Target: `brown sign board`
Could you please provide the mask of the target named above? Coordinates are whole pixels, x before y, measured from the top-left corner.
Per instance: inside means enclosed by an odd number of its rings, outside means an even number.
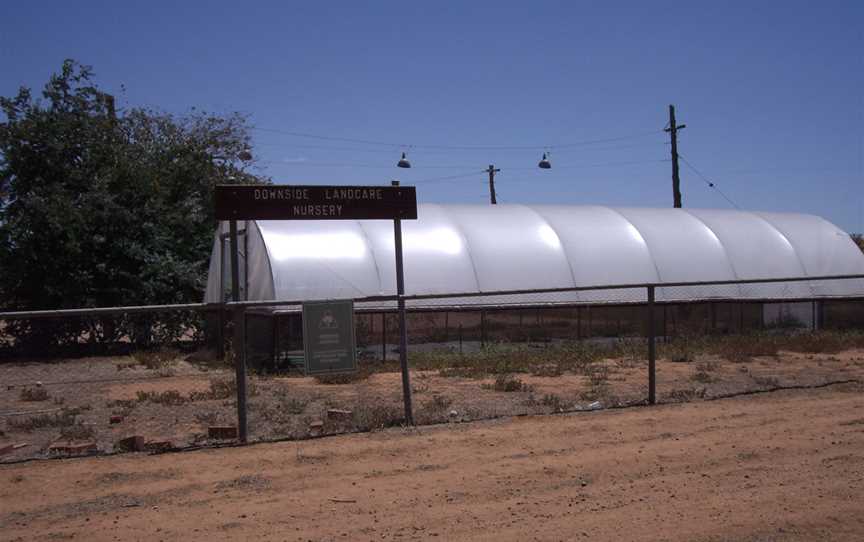
[[[217,220],[328,220],[351,219],[417,219],[416,189],[411,186],[339,186],[303,185],[217,185],[215,192],[215,211]]]

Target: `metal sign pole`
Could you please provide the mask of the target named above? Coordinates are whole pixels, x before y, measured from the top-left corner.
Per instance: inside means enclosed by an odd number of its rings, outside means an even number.
[[[401,219],[395,218],[394,225],[396,272],[400,338],[399,354],[402,378],[405,419],[407,424],[414,425],[410,381],[407,358],[407,336],[406,313],[404,295],[403,257],[402,246]],[[392,181],[392,186],[399,186],[399,181]]]
[[[236,387],[237,392],[238,426],[238,434],[240,442],[246,443],[248,438],[246,394],[246,373],[245,320],[244,307],[236,306],[233,312],[233,345],[232,349],[234,354]],[[236,302],[240,300],[239,265],[239,258],[237,228],[236,220],[229,221],[230,235],[231,269],[232,285],[232,300]]]

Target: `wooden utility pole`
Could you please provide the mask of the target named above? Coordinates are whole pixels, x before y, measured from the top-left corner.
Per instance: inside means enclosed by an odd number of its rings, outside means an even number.
[[[500,172],[500,169],[494,168],[494,166],[490,164],[486,171],[489,175],[489,179],[490,199],[492,205],[497,204],[496,195],[494,185],[494,177],[495,173]]]
[[[686,127],[684,124],[680,125],[676,124],[674,105],[669,105],[669,117],[670,115],[669,125],[663,130],[670,133],[671,147],[672,171],[673,193],[673,202],[674,208],[682,208],[682,201],[680,189],[679,166],[678,162],[677,141],[677,131]]]

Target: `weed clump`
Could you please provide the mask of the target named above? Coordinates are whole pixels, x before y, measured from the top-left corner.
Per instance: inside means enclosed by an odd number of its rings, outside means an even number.
[[[70,425],[62,427],[60,433],[60,438],[64,440],[85,440],[92,439],[96,434],[95,430],[92,426],[83,424],[79,422]]]
[[[137,364],[142,366],[150,370],[156,370],[165,369],[175,362],[178,356],[177,352],[165,349],[158,349],[160,350],[136,352],[133,356],[133,358]],[[117,370],[120,370],[119,365]]]
[[[205,391],[196,391],[190,392],[188,399],[190,401],[223,400],[236,397],[237,391],[237,387],[235,379],[231,378],[212,378],[209,383],[209,390]],[[258,392],[257,386],[252,378],[246,381],[247,396],[256,396]]]
[[[438,394],[434,394],[429,402],[426,403],[426,408],[433,410],[445,410],[452,405],[453,400],[445,395]]]
[[[59,412],[48,414],[42,414],[20,419],[10,418],[7,422],[10,429],[29,432],[38,429],[47,428],[68,427],[74,425],[76,421],[76,417],[79,412],[77,409],[64,409]]]
[[[138,402],[143,402],[148,401],[153,403],[171,406],[176,406],[184,404],[190,401],[190,399],[182,395],[176,390],[167,390],[162,392],[150,391],[138,391],[136,394]]]
[[[664,344],[661,349],[661,354],[672,362],[683,363],[688,363],[694,361],[696,354],[696,345],[692,339],[686,336],[682,336],[674,339],[672,342]]]
[[[20,401],[36,402],[48,400],[50,396],[47,390],[41,386],[39,387],[31,388],[27,387],[22,389],[20,393]]]
[[[691,378],[694,381],[702,383],[707,383],[714,382],[716,379],[711,373],[717,370],[719,364],[715,361],[704,361],[700,362],[697,362],[695,366],[695,371]]]
[[[481,386],[485,389],[492,389],[499,392],[527,392],[532,390],[531,386],[522,382],[521,380],[513,375],[507,374],[503,374],[497,376],[493,384],[486,383]]]
[[[372,431],[394,426],[401,425],[404,421],[403,413],[400,408],[386,401],[379,399],[373,399],[361,398],[353,413],[353,421],[357,430],[364,431]]]
[[[560,377],[563,373],[563,372],[559,364],[551,364],[547,365],[541,365],[533,368],[531,372],[532,376],[545,377]]]
[[[368,379],[371,374],[369,370],[363,369],[359,369],[354,372],[350,373],[319,375],[315,376],[316,381],[321,384],[339,385],[352,383]]]
[[[532,395],[525,404],[533,406],[541,405],[545,407],[551,408],[553,412],[561,412],[567,409],[570,406],[558,395],[553,393],[551,394],[545,394],[538,400]]]
[[[773,376],[762,376],[754,375],[752,377],[755,384],[760,387],[765,388],[777,388],[779,385],[779,379]]]

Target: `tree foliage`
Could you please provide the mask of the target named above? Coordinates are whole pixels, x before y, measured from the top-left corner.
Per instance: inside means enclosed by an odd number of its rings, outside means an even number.
[[[245,170],[249,165],[241,160],[250,144],[246,119],[238,114],[223,117],[195,111],[180,117],[141,108],[115,110],[114,98],[94,85],[92,69],[68,59],[44,87],[41,100],[34,99],[30,90],[22,87],[15,97],[0,97],[0,108],[6,117],[0,125],[0,304],[5,310],[44,309],[195,302],[202,298],[215,223],[212,205],[212,189],[216,183],[263,181]]]
[[[864,234],[856,233],[854,233],[850,235],[852,239],[856,244],[863,253],[864,251]]]

